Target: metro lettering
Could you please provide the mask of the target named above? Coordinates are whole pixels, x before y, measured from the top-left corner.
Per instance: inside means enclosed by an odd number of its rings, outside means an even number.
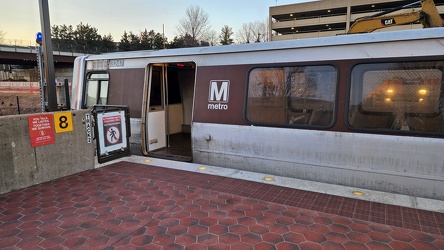
[[[227,104],[223,104],[219,103],[217,104],[208,104],[208,109],[211,110],[226,110],[228,109],[228,105]]]

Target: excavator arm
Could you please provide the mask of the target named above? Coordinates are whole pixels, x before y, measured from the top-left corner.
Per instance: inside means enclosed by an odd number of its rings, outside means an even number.
[[[347,34],[362,33],[368,33],[378,29],[384,28],[396,25],[401,25],[413,23],[418,22],[422,23],[424,28],[437,27],[444,27],[444,21],[441,17],[435,5],[433,0],[422,0],[413,3],[386,11],[372,16],[356,19],[352,26],[350,28]],[[385,14],[399,10],[406,7],[409,7],[420,2],[421,4],[421,10],[408,13],[391,15],[385,15]]]
[[[425,24],[423,21],[423,25],[425,28],[440,27],[444,27],[444,20],[441,18],[439,13],[435,5],[433,0],[422,0],[421,3],[422,7],[422,11],[426,14],[425,20]]]
[[[386,17],[382,16],[378,17],[364,17],[356,20],[350,28],[348,32],[349,34],[358,33],[369,33],[375,30],[388,27],[390,26],[408,24],[417,22],[424,18],[424,12],[413,12],[409,13],[388,16]]]

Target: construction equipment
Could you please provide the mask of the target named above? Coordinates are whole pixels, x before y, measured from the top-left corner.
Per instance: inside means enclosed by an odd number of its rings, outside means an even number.
[[[364,17],[356,19],[352,26],[350,28],[347,34],[364,33],[369,33],[375,30],[392,26],[397,25],[401,25],[419,22],[423,25],[424,28],[439,27],[444,27],[444,21],[441,17],[435,5],[433,0],[421,0],[399,7],[395,8],[379,13],[375,15]],[[408,13],[397,14],[391,15],[385,15],[417,4],[421,2],[421,10]]]

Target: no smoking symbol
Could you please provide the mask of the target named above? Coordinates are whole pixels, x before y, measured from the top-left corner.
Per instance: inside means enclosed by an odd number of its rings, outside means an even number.
[[[108,129],[106,133],[106,138],[109,144],[115,144],[119,142],[120,136],[120,131],[117,127],[113,126],[109,128]]]

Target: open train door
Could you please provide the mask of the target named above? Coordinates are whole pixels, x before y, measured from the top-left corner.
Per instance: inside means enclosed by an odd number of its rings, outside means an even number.
[[[158,65],[149,65],[149,75],[148,90],[149,102],[147,116],[147,129],[146,127],[147,135],[146,143],[147,145],[147,151],[152,152],[159,149],[168,147],[167,146],[166,115],[165,92],[166,75],[165,74],[165,65],[160,64]]]
[[[94,119],[94,131],[96,142],[97,158],[99,163],[103,163],[126,156],[131,155],[130,149],[129,138],[131,136],[129,110],[128,106],[102,105],[94,105],[92,112]]]
[[[192,161],[191,132],[192,109],[194,92],[195,76],[195,63],[191,62],[182,62],[178,63],[165,63],[151,64],[147,66],[147,76],[145,89],[146,93],[145,103],[142,120],[142,150],[144,155],[173,160],[184,161]]]

